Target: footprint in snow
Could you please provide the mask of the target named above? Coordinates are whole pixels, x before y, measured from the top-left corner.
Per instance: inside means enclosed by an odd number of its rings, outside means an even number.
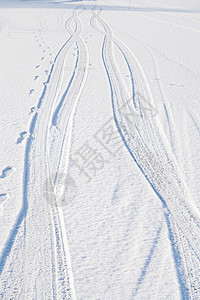
[[[41,60],[44,60],[45,58],[46,57],[42,57]]]
[[[7,167],[3,170],[1,175],[0,176],[1,179],[8,177],[11,173],[13,169],[11,169],[13,168],[9,166]]]
[[[36,110],[35,106],[34,108],[33,106],[30,110],[29,115],[35,112]]]
[[[36,81],[39,77],[40,76],[35,76],[34,80]]]
[[[36,68],[37,70],[40,66],[41,65],[36,65],[35,69]]]
[[[33,94],[34,93],[34,89],[32,89],[29,91],[29,95]]]
[[[20,133],[20,136],[17,140],[17,144],[23,143],[21,142],[26,138],[27,134],[27,133],[28,132],[24,131]]]
[[[46,75],[48,75],[49,71],[47,70],[45,70]]]

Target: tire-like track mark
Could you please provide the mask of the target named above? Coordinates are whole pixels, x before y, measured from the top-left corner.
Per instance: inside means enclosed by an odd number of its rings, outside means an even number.
[[[93,17],[91,21],[92,26],[99,31],[103,32],[95,25],[98,20],[104,32],[104,40],[102,52],[102,57],[110,85],[114,117],[117,128],[126,147],[132,157],[163,204],[168,213],[167,224],[170,231],[170,235],[171,243],[176,242],[177,249],[173,248],[174,256],[177,267],[177,275],[179,279],[181,293],[183,298],[196,297],[200,297],[200,290],[194,288],[194,281],[199,281],[189,276],[188,269],[191,265],[189,261],[190,257],[199,264],[200,256],[200,237],[199,212],[192,201],[186,186],[180,174],[177,164],[158,119],[156,118],[150,110],[148,117],[142,114],[142,108],[140,118],[136,117],[135,106],[142,107],[142,99],[141,95],[153,105],[153,102],[149,86],[142,68],[133,53],[121,42],[117,39],[113,37],[111,30],[108,26],[99,16],[99,11],[97,7],[93,11]],[[118,69],[114,56],[113,45],[117,46],[120,50],[128,66],[133,84],[133,75],[135,72],[134,83],[141,94],[136,94],[133,86],[133,104],[128,103],[130,98],[127,92],[126,87]],[[195,263],[191,269],[195,270]],[[196,272],[200,271],[196,266]],[[181,261],[176,259],[181,257]],[[184,239],[184,243],[180,242]],[[129,115],[129,120],[126,119]]]
[[[74,14],[66,23],[66,29],[71,26],[71,22],[75,22],[75,30],[68,31],[71,36],[68,40],[61,52],[53,75],[54,80],[50,82],[48,80],[45,86],[45,92],[42,96],[42,101],[48,102],[48,105],[41,106],[42,110],[38,122],[37,130],[35,134],[35,138],[37,142],[35,146],[36,157],[38,153],[43,153],[44,172],[41,174],[42,182],[53,173],[61,171],[55,162],[56,158],[64,155],[65,148],[59,146],[63,144],[62,139],[66,139],[65,132],[59,129],[60,136],[53,136],[55,131],[51,124],[52,118],[58,114],[62,106],[61,102],[64,102],[66,96],[68,102],[75,99],[75,94],[79,93],[78,87],[76,84],[74,98],[70,100],[67,94],[72,86],[73,79],[78,81],[78,76],[73,75],[67,86],[67,91],[60,101],[59,96],[63,84],[66,84],[63,77],[64,75],[64,68],[66,63],[66,59],[69,51],[74,44],[76,44],[81,31],[81,27],[78,20],[78,14],[80,11],[74,9]],[[52,257],[52,263],[54,276],[53,280],[55,283],[55,287],[54,285],[56,299],[75,299],[75,291],[73,285],[73,279],[71,267],[69,251],[62,212],[56,205],[51,207],[50,208],[50,222],[52,225],[53,242],[54,248],[52,251],[54,253],[54,257]],[[54,145],[59,145],[55,150],[54,156],[50,155],[49,142],[54,149]],[[73,73],[75,75],[77,67],[79,71],[79,66],[77,66],[77,62],[79,59],[79,53],[77,50],[77,57]],[[75,102],[71,102],[70,107],[64,108],[73,110]],[[63,121],[66,127],[68,122],[65,118]],[[40,183],[40,192],[42,193],[43,186]],[[57,123],[57,118],[55,117],[55,123]],[[70,114],[71,110],[66,112]],[[29,293],[27,290],[27,296]],[[78,70],[77,73],[79,75]]]
[[[86,80],[87,76],[89,62],[88,61],[88,56],[87,49],[80,36],[76,35],[76,39],[75,43],[77,47],[77,56],[73,73],[67,87],[56,107],[53,111],[52,115],[49,119],[49,123],[47,128],[45,146],[46,144],[46,154],[47,176],[49,176],[56,171],[59,172],[67,170],[68,161],[71,142],[71,133],[74,115],[78,101]],[[52,215],[55,231],[63,235],[58,240],[58,233],[55,237],[57,246],[56,251],[57,258],[61,261],[61,257],[65,257],[65,261],[61,264],[59,269],[57,269],[57,278],[67,278],[63,271],[66,268],[61,268],[63,263],[66,264],[67,259],[69,264],[69,258],[67,257],[68,251],[67,237],[66,237],[64,221],[62,211],[56,205],[52,207]],[[63,291],[67,291],[65,285],[69,285],[68,280],[65,282],[60,280],[59,289],[59,293],[68,299],[70,295],[65,295]],[[78,17],[77,11],[74,11],[74,19],[78,31],[81,32],[81,24]],[[72,36],[74,33],[70,26],[71,22],[67,22],[65,26],[66,29]],[[51,151],[48,147],[49,144],[53,145]],[[66,243],[59,244],[64,238]],[[53,139],[53,143],[49,142]]]
[[[72,44],[77,43],[77,39],[81,31],[81,27],[77,19],[77,13],[75,9],[73,16],[66,22],[66,26],[72,22],[76,22],[76,27],[74,31],[71,29],[69,38],[59,51],[54,60],[47,80],[37,106],[37,110],[32,119],[29,130],[29,135],[26,144],[24,163],[23,196],[23,201],[22,206],[3,251],[1,255],[0,266],[0,273],[4,275],[3,277],[8,279],[7,284],[11,285],[10,281],[12,276],[8,277],[6,275],[10,269],[15,269],[20,266],[19,274],[22,281],[18,288],[23,285],[23,289],[19,291],[13,291],[15,296],[19,295],[25,299],[31,298],[56,299],[75,299],[75,291],[73,285],[73,279],[64,222],[62,214],[57,207],[50,207],[42,197],[43,189],[42,183],[48,175],[51,169],[49,156],[47,162],[46,150],[50,147],[45,143],[49,142],[47,138],[49,128],[52,118],[54,108],[60,101],[58,98],[59,92],[63,84],[67,84],[63,81],[64,62]],[[73,106],[63,108],[72,110],[69,115],[73,116],[73,112],[77,103],[78,96],[80,95],[79,86],[75,85],[72,95],[77,96]],[[84,66],[84,72],[79,71],[79,77],[84,73],[84,78],[78,80],[81,90],[85,82],[87,68]],[[15,249],[18,249],[20,254],[17,258],[18,260],[23,259],[17,267],[15,261],[16,256]],[[70,120],[63,120],[65,124],[64,128],[63,137],[65,140],[65,136],[67,124],[73,122]],[[79,38],[80,48],[83,48]],[[87,63],[86,57],[82,60]],[[62,147],[60,150],[64,152]],[[13,250],[14,243],[16,244]],[[12,296],[12,290],[10,294]]]

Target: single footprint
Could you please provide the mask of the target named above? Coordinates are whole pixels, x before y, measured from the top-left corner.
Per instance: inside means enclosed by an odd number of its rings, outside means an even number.
[[[25,131],[24,131],[20,133],[20,136],[17,140],[17,144],[23,143],[22,142],[25,138],[27,136],[27,132]]]
[[[36,65],[35,69],[36,68],[37,70],[40,66],[41,65]]]
[[[29,95],[34,93],[34,89],[32,89],[29,91]]]
[[[41,60],[44,60],[45,58],[46,57],[42,57]]]
[[[48,62],[51,64],[53,64],[53,61]]]
[[[33,106],[30,110],[29,115],[35,112],[36,110],[35,106],[34,108]]]
[[[48,76],[49,71],[47,70],[45,70],[45,72]]]
[[[45,51],[47,50],[43,50],[43,53],[47,52]]]
[[[40,76],[35,76],[34,80],[37,80],[39,77]]]
[[[10,175],[13,169],[11,169],[13,168],[9,166],[7,167],[3,170],[1,175],[0,176],[1,180],[3,178],[5,178]]]

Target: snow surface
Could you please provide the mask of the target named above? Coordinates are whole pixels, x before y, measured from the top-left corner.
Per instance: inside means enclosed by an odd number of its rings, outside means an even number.
[[[38,1],[0,0],[0,99],[1,103],[0,130],[0,299],[120,299],[200,299],[200,108],[199,96],[200,92],[200,2],[196,0],[114,0],[82,1],[42,0]]]

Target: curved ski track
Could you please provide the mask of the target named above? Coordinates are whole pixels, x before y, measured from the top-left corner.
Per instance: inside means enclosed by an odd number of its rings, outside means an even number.
[[[1,293],[2,298],[10,296],[21,297],[24,299],[36,298],[47,299],[76,299],[71,263],[66,231],[63,217],[62,210],[56,206],[51,206],[44,200],[43,193],[43,182],[53,173],[67,171],[67,161],[70,149],[71,133],[75,110],[86,80],[89,65],[88,58],[88,51],[80,35],[82,29],[78,14],[82,11],[82,7],[79,7],[74,10],[72,17],[67,20],[65,28],[71,36],[61,48],[55,58],[48,79],[44,84],[44,88],[37,106],[38,111],[33,116],[29,131],[31,136],[27,139],[24,164],[24,174],[23,203],[22,207],[4,250],[1,256],[0,265],[0,269],[4,284],[4,292],[7,285],[13,286],[7,294]],[[72,46],[76,45],[77,55],[73,73],[67,84],[64,74],[64,69],[67,62],[67,56]],[[19,276],[12,276],[18,278],[20,282],[18,291],[9,273],[10,269]],[[57,147],[54,156],[50,150],[51,147]],[[66,87],[61,99],[60,97],[60,90]],[[70,27],[73,21],[75,25],[75,31]]]
[[[110,86],[114,117],[117,128],[126,147],[135,162],[155,192],[162,202],[165,209],[165,215],[177,270],[177,274],[183,299],[191,298],[196,299],[200,299],[200,272],[199,268],[200,258],[200,214],[193,202],[181,175],[176,161],[158,118],[154,113],[154,110],[149,111],[147,116],[142,109],[144,102],[148,102],[151,106],[154,105],[149,85],[142,68],[139,62],[133,53],[118,39],[114,37],[110,28],[99,16],[101,11],[98,7],[94,7],[92,11],[93,15],[91,22],[92,27],[104,35],[104,40],[102,50],[102,57],[108,78]],[[120,51],[129,70],[132,84],[132,91],[128,91],[123,79],[119,71],[114,52],[114,47]]]
[[[0,258],[0,273],[4,287],[0,294],[1,299],[23,298],[60,299],[76,299],[70,255],[62,210],[56,206],[51,206],[43,199],[43,181],[54,173],[67,172],[74,116],[78,101],[86,81],[88,70],[88,51],[80,35],[82,28],[78,15],[84,8],[79,6],[67,21],[64,28],[71,35],[59,51],[55,58],[37,106],[38,111],[34,115],[29,130],[29,136],[27,140],[24,161],[23,196],[22,206]],[[183,299],[200,299],[200,272],[199,268],[200,254],[200,215],[193,203],[186,185],[180,174],[179,168],[155,111],[148,109],[148,114],[144,110],[144,102],[152,108],[154,104],[149,85],[143,70],[138,60],[128,47],[118,39],[114,37],[110,28],[99,15],[100,11],[98,7],[93,7],[91,25],[105,36],[102,49],[102,57],[110,86],[114,118],[120,135],[129,153],[163,204],[165,220],[167,224],[181,292]],[[120,74],[115,55],[114,49],[121,54],[130,74],[132,90],[129,91],[123,78]],[[76,47],[76,57],[73,71],[69,80],[65,80],[65,68],[70,50],[75,45]],[[137,294],[148,266],[148,261],[134,291],[133,295]],[[62,23],[64,12],[58,22]],[[155,239],[159,238],[161,226]],[[155,244],[151,250],[153,256]],[[75,23],[75,30],[70,26]],[[5,295],[5,288],[9,288]]]

